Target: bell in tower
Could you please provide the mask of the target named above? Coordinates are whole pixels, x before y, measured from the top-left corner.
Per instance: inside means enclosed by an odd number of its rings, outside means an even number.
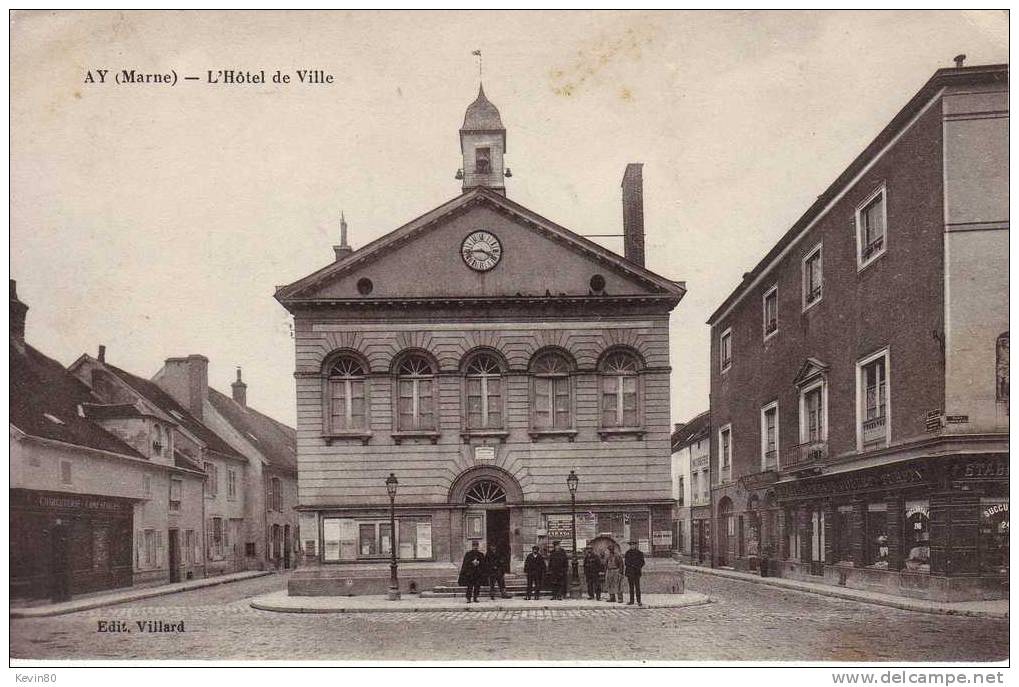
[[[463,157],[463,192],[480,186],[490,188],[505,196],[505,176],[509,176],[508,170],[504,170],[504,155],[506,151],[506,134],[498,109],[486,97],[482,86],[479,86],[479,92],[475,101],[468,106],[460,133],[461,148]]]

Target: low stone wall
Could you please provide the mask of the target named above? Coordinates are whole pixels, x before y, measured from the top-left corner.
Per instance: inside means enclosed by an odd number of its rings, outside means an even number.
[[[321,566],[296,569],[290,576],[288,582],[288,594],[292,596],[345,596],[384,595],[389,591],[389,569],[337,566]],[[455,584],[458,574],[457,566],[428,567],[400,566],[398,573],[401,595],[428,590],[438,586]],[[656,560],[645,567],[641,583],[642,593],[683,593],[685,589],[684,572],[673,563],[663,564]],[[624,592],[629,588],[624,579]],[[586,584],[581,575],[581,587]]]
[[[771,564],[777,567],[779,577],[802,581],[828,584],[847,588],[942,602],[1008,599],[1008,583],[1006,579],[988,576],[957,576],[951,577],[911,571],[892,571],[884,569],[861,568],[845,565],[824,565],[822,575],[810,575],[810,565],[791,561],[775,561]]]

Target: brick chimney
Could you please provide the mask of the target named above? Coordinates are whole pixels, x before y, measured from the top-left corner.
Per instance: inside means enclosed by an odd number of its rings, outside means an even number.
[[[347,238],[347,234],[348,226],[343,212],[341,212],[340,233],[340,244],[333,246],[336,261],[341,260],[351,254],[354,250],[348,245]]]
[[[106,345],[99,345],[98,348],[97,360],[101,363],[105,363]]]
[[[236,380],[232,385],[232,394],[233,400],[241,406],[246,407],[246,391],[247,385],[242,380],[242,371],[240,367],[237,367],[236,374]]]
[[[17,295],[16,280],[10,278],[9,283],[10,311],[9,312],[9,321],[10,337],[20,344],[24,344],[26,315],[29,308],[26,304],[20,301]]]
[[[643,267],[645,263],[645,249],[643,203],[642,178],[642,163],[628,163],[625,169],[621,185],[622,191],[624,249],[624,257],[634,263]]]
[[[200,420],[203,420],[203,403],[208,395],[208,360],[205,356],[198,354],[192,354],[185,357],[166,358],[164,368],[152,379],[179,403],[187,408],[191,414]]]

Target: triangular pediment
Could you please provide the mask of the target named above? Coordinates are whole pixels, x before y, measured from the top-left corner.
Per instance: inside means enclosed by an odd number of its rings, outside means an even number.
[[[476,189],[450,201],[330,265],[294,283],[277,290],[276,298],[285,304],[307,301],[333,301],[387,299],[455,299],[537,297],[644,297],[678,300],[686,293],[683,285],[662,277],[626,259],[490,190]],[[463,241],[480,230],[499,241],[499,261],[489,269],[472,267],[462,255]],[[592,278],[595,285],[604,283],[603,289],[593,289]]]
[[[813,357],[808,357],[801,367],[794,380],[794,386],[801,386],[817,378],[827,374],[829,367],[828,365]]]

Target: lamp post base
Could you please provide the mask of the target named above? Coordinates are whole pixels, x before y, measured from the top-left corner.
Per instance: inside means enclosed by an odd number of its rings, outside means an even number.
[[[391,601],[397,601],[401,599],[401,595],[399,589],[391,586],[388,591],[387,599]]]

